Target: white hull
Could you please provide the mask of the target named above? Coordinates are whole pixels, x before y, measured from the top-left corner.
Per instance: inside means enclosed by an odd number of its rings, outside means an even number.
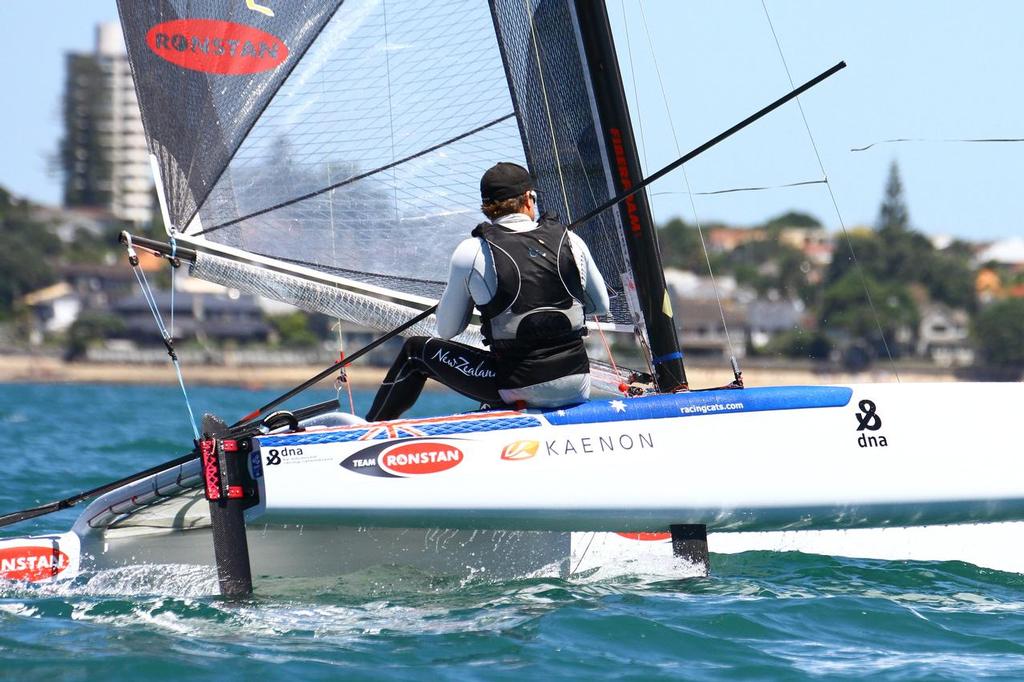
[[[292,526],[253,527],[247,535],[256,582],[277,578],[330,578],[402,567],[430,576],[499,579],[542,575],[566,577],[598,570],[614,573],[645,572],[644,566],[665,567],[673,557],[669,539],[638,540],[607,532],[574,532],[473,531],[442,529],[377,529],[323,526],[311,528]],[[1024,553],[1018,548],[1024,533],[1024,522],[816,531],[713,533],[708,538],[712,554],[733,554],[751,551],[793,552],[895,561],[959,561],[990,569],[1024,574]],[[213,567],[213,547],[209,528],[186,530],[169,530],[107,540],[101,532],[81,539],[74,531],[56,536],[0,541],[0,557],[22,556],[21,564],[3,568],[12,578],[39,581],[73,578],[83,571],[92,572],[129,566],[174,564]],[[30,576],[26,556],[50,556],[55,542],[64,558],[39,565]]]
[[[318,577],[403,565],[434,575],[507,577],[543,573],[566,574],[672,555],[664,534],[671,523],[707,524],[712,554],[754,550],[791,551],[894,560],[958,560],[1000,570],[1023,572],[1024,464],[1014,448],[1016,407],[1024,396],[1021,384],[989,385],[954,384],[717,391],[599,403],[546,413],[492,413],[323,428],[257,438],[249,461],[260,487],[259,505],[247,511],[250,552],[258,591],[260,577]],[[71,576],[80,571],[143,563],[213,564],[209,515],[196,462],[103,496],[87,508],[71,532],[53,539],[0,542],[0,574],[35,579]],[[651,534],[639,541],[610,531]],[[25,573],[31,562],[45,570]]]
[[[538,413],[484,413],[260,437],[250,459],[260,487],[260,502],[251,517],[273,522],[331,523],[345,525],[513,528],[533,530],[664,531],[671,524],[706,524],[710,531],[817,530],[1024,520],[1024,462],[1014,446],[1017,406],[1024,401],[1024,384],[863,385],[865,386],[728,390],[595,402],[571,409]]]

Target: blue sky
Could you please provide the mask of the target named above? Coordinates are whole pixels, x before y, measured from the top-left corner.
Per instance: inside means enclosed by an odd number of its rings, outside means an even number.
[[[920,142],[879,146],[855,154],[849,149],[889,138],[955,139],[1024,136],[1024,96],[1022,92],[1024,3],[1008,1],[975,3],[914,0],[839,2],[767,0],[767,6],[795,82],[799,84],[844,58],[849,67],[802,97],[803,108],[847,226],[873,223],[890,161],[899,162],[913,224],[927,233],[986,239],[1021,234],[1024,194],[1020,189],[1024,144]],[[684,153],[786,92],[789,84],[760,0],[644,0],[641,14],[639,0],[608,1],[636,127],[643,132],[645,168],[653,171]],[[0,39],[5,47],[5,105],[0,112],[0,185],[36,200],[56,203],[60,197],[59,177],[47,173],[47,157],[54,155],[61,132],[59,111],[65,51],[92,49],[95,23],[117,19],[114,0],[3,0],[0,4]],[[822,176],[797,107],[791,104],[686,165],[695,192],[816,180]],[[831,228],[838,228],[837,214],[823,185],[694,198],[700,220],[752,225],[791,208],[811,212]],[[652,187],[656,216],[660,221],[677,214],[693,220],[681,173],[674,173]],[[657,76],[659,69],[665,85],[666,110]]]

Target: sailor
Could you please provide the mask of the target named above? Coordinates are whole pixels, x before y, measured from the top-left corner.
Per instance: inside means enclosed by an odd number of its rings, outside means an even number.
[[[439,337],[409,337],[386,377],[366,418],[372,422],[397,418],[415,403],[428,377],[468,397],[491,406],[554,407],[587,401],[590,390],[589,363],[583,340],[586,333],[585,315],[608,313],[609,301],[604,281],[585,243],[547,213],[538,220],[536,184],[526,168],[504,161],[487,170],[480,181],[482,212],[491,222],[480,223],[469,238],[459,244],[452,255],[447,285],[436,312]],[[448,340],[466,330],[474,306],[480,311],[483,335],[489,351]]]

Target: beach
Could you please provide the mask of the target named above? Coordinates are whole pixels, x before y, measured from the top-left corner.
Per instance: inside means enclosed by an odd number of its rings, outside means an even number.
[[[56,383],[152,385],[174,384],[178,381],[170,360],[165,364],[126,364],[87,362],[66,362],[56,357],[41,355],[0,355],[0,382],[13,383]],[[182,372],[187,385],[236,386],[256,388],[296,385],[323,371],[326,366],[312,365],[260,366],[195,365],[182,365]],[[367,387],[379,385],[386,372],[384,368],[355,366],[345,369],[352,386]],[[335,381],[331,378],[324,380],[325,385]]]
[[[0,383],[52,383],[158,385],[177,383],[172,364],[128,364],[85,362],[64,362],[59,358],[46,355],[14,354],[0,356]],[[324,370],[323,365],[247,366],[205,365],[183,365],[182,370],[186,383],[191,385],[232,386],[259,388],[297,385]],[[859,373],[825,372],[813,367],[757,365],[752,363],[743,370],[746,386],[847,384],[854,383],[884,383],[896,381],[895,373],[886,365],[878,364],[869,371]],[[726,385],[733,379],[725,361],[715,365],[687,365],[687,375],[692,389]],[[951,372],[935,368],[899,368],[899,381],[907,383],[957,381]],[[345,370],[353,387],[373,388],[379,385],[386,372],[386,368],[354,365]],[[324,385],[333,384],[333,377],[323,380]]]

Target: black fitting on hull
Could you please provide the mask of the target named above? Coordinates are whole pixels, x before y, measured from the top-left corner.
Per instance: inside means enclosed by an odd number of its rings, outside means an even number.
[[[230,432],[226,424],[212,415],[205,415],[203,421],[204,438],[198,443],[202,464],[206,497],[210,506],[215,561],[222,597],[243,598],[252,594],[253,586],[244,512],[247,508],[256,504],[258,497],[257,486],[248,471],[247,462],[252,442],[247,438],[236,440],[222,438]]]
[[[706,525],[700,524],[679,524],[670,526],[672,542],[673,555],[694,565],[703,567],[704,576],[710,575],[710,565]]]

